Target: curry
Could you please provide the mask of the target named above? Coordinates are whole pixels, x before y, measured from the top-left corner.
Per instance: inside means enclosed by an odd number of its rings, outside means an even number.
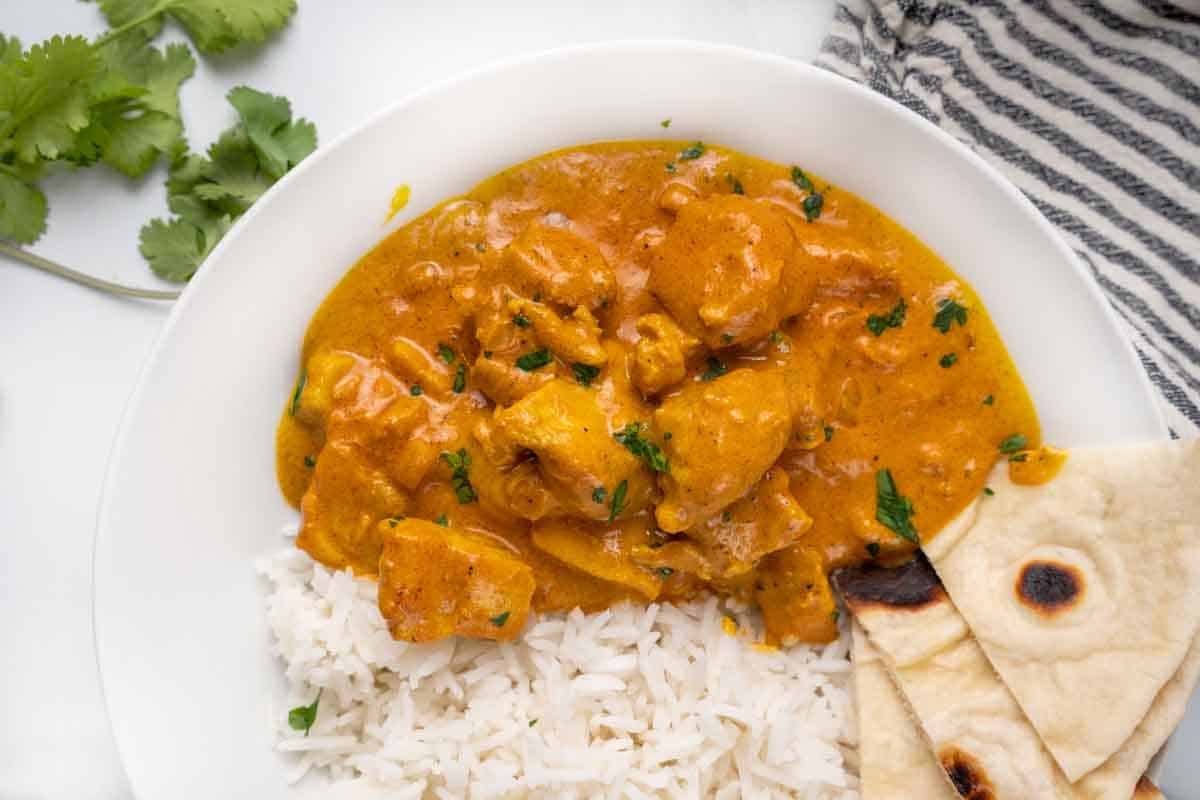
[[[982,492],[993,464],[1041,444],[1038,423],[1026,390],[977,296],[932,251],[864,200],[804,172],[702,143],[650,141],[597,144],[554,152],[509,169],[397,229],[355,265],[323,303],[306,332],[300,376],[278,428],[277,463],[281,490],[304,516],[297,544],[322,563],[379,580],[379,605],[395,637],[416,642],[456,635],[513,639],[531,610],[600,609],[620,601],[680,601],[711,591],[760,606],[770,642],[825,642],[837,637],[836,608],[826,574],[866,560],[902,560]]]

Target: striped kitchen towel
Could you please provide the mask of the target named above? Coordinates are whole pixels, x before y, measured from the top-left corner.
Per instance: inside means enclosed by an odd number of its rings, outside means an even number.
[[[1190,435],[1200,429],[1200,0],[1187,0],[1190,10],[1163,0],[965,0],[941,2],[922,0],[841,0],[817,64],[861,82],[915,110],[968,144],[1009,178],[1059,230],[1089,268],[1112,303],[1162,399],[1167,422],[1175,435]]]

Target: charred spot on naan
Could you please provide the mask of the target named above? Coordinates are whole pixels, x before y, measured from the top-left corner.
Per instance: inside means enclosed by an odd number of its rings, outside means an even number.
[[[1040,614],[1051,616],[1070,610],[1081,602],[1085,587],[1084,577],[1078,569],[1071,565],[1046,561],[1031,561],[1023,566],[1018,576],[1015,588],[1019,601]]]
[[[842,594],[848,606],[855,611],[874,605],[915,611],[942,601],[946,598],[946,594],[937,575],[923,554],[918,554],[916,558],[898,567],[886,568],[873,563],[839,570],[832,575],[833,583]]]
[[[1160,800],[1164,796],[1156,786],[1148,777],[1143,775],[1138,781],[1134,791],[1133,800]]]
[[[993,800],[995,794],[991,784],[977,759],[968,753],[956,747],[948,746],[938,751],[938,759],[959,796],[968,800]]]

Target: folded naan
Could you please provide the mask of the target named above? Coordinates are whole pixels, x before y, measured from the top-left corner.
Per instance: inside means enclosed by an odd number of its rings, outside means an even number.
[[[936,758],[960,796],[970,798],[1065,800],[1075,797],[1071,787],[968,630],[927,561],[921,557],[893,570],[870,565],[834,572],[833,580],[859,625],[865,630],[922,728]]]
[[[1058,476],[1043,486],[1022,486],[1011,483],[1004,463],[988,483],[994,495],[982,497],[965,515],[924,544],[924,549],[976,639],[1067,777],[1074,781],[1100,767],[1130,739],[1169,680],[1179,672],[1181,681],[1172,704],[1183,702],[1195,684],[1195,674],[1180,669],[1200,626],[1200,441],[1072,451]],[[1173,705],[1162,719],[1173,718],[1181,711]]]
[[[852,651],[854,690],[859,732],[860,792],[863,800],[954,800],[957,796],[892,681],[886,667],[860,627],[856,623],[852,629]]]

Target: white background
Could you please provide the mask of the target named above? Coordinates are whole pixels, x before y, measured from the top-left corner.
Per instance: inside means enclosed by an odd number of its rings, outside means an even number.
[[[165,304],[118,300],[0,260],[0,800],[129,797],[108,728],[95,663],[91,619],[91,559],[96,510],[107,457],[121,413],[143,361],[169,310]],[[300,0],[301,10],[286,31],[261,50],[201,60],[196,75],[182,89],[185,124],[193,149],[202,149],[234,120],[223,93],[241,82],[291,98],[296,113],[315,121],[323,143],[354,126],[373,112],[431,82],[499,58],[580,42],[622,38],[688,38],[739,44],[809,61],[832,17],[833,0],[763,0],[552,2]],[[156,283],[135,249],[138,230],[147,219],[166,212],[161,167],[136,184],[101,168],[53,176],[44,183],[51,206],[48,234],[34,247],[37,252],[102,277],[140,285]],[[98,34],[104,26],[96,6],[67,0],[0,0],[0,30],[29,44],[57,33]],[[196,375],[196,403],[204,403],[204,375]]]

